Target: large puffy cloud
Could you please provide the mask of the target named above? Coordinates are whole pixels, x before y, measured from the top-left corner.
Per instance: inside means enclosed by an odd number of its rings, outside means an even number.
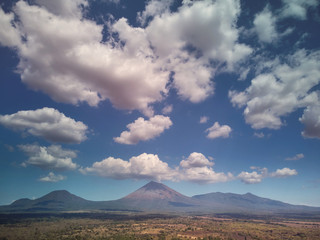
[[[198,167],[213,166],[214,164],[214,163],[209,161],[202,153],[192,152],[187,159],[183,160],[180,162],[180,166],[183,168],[191,168]]]
[[[71,160],[77,156],[76,152],[72,150],[64,149],[59,145],[52,145],[47,147],[43,146],[40,146],[36,144],[29,144],[27,145],[19,145],[20,150],[24,152],[25,154],[29,156],[28,160],[23,163],[24,166],[30,165],[38,167],[45,170],[55,170],[59,171],[70,170],[75,170],[79,166]]]
[[[255,77],[248,88],[241,92],[233,91],[229,91],[229,96],[234,106],[245,107],[244,114],[246,122],[251,125],[254,129],[268,128],[275,129],[279,129],[283,124],[281,118],[300,108],[311,106],[319,101],[319,93],[311,88],[317,85],[320,81],[319,77],[320,73],[320,51],[316,51],[311,53],[305,50],[300,50],[295,53],[287,57],[283,63],[278,58],[273,63],[265,62],[264,72]]]
[[[254,29],[258,36],[259,40],[263,42],[270,43],[275,40],[277,39],[278,35],[276,29],[276,19],[272,14],[268,8],[267,6],[263,11],[256,15],[253,24],[254,22]]]
[[[298,172],[294,169],[287,168],[277,169],[276,171],[269,173],[267,168],[253,167],[250,168],[256,171],[249,172],[243,171],[236,177],[239,179],[243,182],[247,184],[254,184],[259,183],[265,178],[283,178],[293,176],[298,174]]]
[[[207,138],[212,139],[218,138],[220,137],[224,138],[228,138],[232,130],[230,126],[226,125],[222,125],[222,126],[217,122],[215,122],[213,126],[207,129],[206,128],[206,132],[208,132]]]
[[[75,121],[74,119],[67,117],[54,108],[45,108],[34,110],[22,111],[9,115],[0,115],[0,123],[6,127],[19,131],[23,131],[35,136],[40,137],[52,142],[73,143],[80,143],[86,139],[86,132],[88,128],[85,124],[79,121]]]
[[[90,167],[79,169],[84,174],[93,174],[108,178],[119,179],[126,179],[130,178],[135,179],[151,179],[160,181],[163,180],[180,181],[182,180],[200,183],[213,183],[229,181],[233,179],[233,175],[230,173],[227,174],[223,173],[217,173],[210,167],[214,164],[208,160],[202,153],[192,153],[187,159],[180,161],[180,167],[170,168],[167,163],[161,161],[157,155],[144,153],[142,154],[131,158],[127,161],[118,158],[108,157],[100,162],[96,162]]]
[[[20,0],[13,9],[20,19],[19,26],[20,35],[24,37],[26,41],[16,44],[20,60],[18,67],[22,81],[33,89],[43,91],[56,101],[74,104],[85,102],[92,106],[97,106],[100,101],[109,99],[115,107],[130,110],[139,109],[147,115],[153,115],[149,105],[154,102],[162,100],[163,96],[167,91],[166,86],[168,80],[169,72],[161,70],[153,60],[151,48],[142,44],[143,40],[138,42],[132,42],[142,36],[139,29],[130,28],[132,41],[128,41],[123,48],[122,43],[112,40],[102,44],[102,34],[103,26],[86,19],[82,19],[77,14],[82,12],[76,7],[85,1],[70,1],[66,3],[58,2],[53,4],[49,1],[38,1],[46,7],[31,6]],[[125,27],[125,20],[121,19],[111,27],[109,31],[117,31],[121,32],[121,28]],[[63,7],[71,3],[69,9]],[[61,12],[64,8],[68,12]],[[17,29],[11,26],[12,31]],[[3,34],[1,34],[0,40],[3,39]]]
[[[302,135],[303,136],[307,138],[320,138],[320,105],[312,105],[314,106],[309,106],[305,109],[303,114],[301,118],[299,119],[301,123],[302,123],[305,125],[305,129],[303,130]]]
[[[1,10],[0,19],[4,26],[0,32],[0,41],[2,45],[16,48],[20,59],[18,70],[24,83],[35,90],[44,92],[56,101],[74,104],[85,102],[92,106],[96,106],[102,101],[108,99],[117,108],[131,110],[139,110],[150,118],[154,113],[151,104],[162,100],[167,95],[169,87],[175,87],[182,98],[198,103],[214,93],[212,79],[217,69],[226,64],[229,70],[238,61],[250,54],[252,50],[248,46],[238,43],[238,31],[236,27],[236,21],[240,12],[240,4],[238,0],[216,1],[183,2],[176,12],[171,13],[169,7],[173,1],[150,1],[144,12],[140,13],[140,20],[145,23],[150,18],[147,27],[133,27],[123,18],[107,24],[107,30],[110,37],[106,42],[102,42],[103,36],[103,26],[82,17],[82,8],[89,6],[86,0],[61,1],[37,0],[37,5],[30,5],[23,1],[19,1],[14,8],[17,19],[12,13],[6,14]],[[173,84],[168,84],[172,75]],[[217,63],[213,68],[211,62]],[[114,34],[118,37],[113,38]]]
[[[141,141],[146,141],[154,138],[160,135],[164,130],[169,129],[172,124],[172,122],[169,117],[160,115],[156,115],[148,120],[145,120],[145,119],[141,117],[136,120],[132,123],[128,124],[127,127],[130,131],[125,131],[121,133],[120,137],[115,137],[114,140],[115,141],[122,144],[136,144]]]
[[[215,165],[214,164],[214,163],[209,161],[202,153],[192,152],[187,159],[181,161],[180,163],[180,167],[179,171],[180,179],[183,180],[195,182],[200,183],[211,183],[224,182],[229,181],[234,179],[233,175],[230,173],[224,174],[226,173],[220,172],[218,173],[213,170],[211,166]]]
[[[169,168],[168,164],[160,160],[157,155],[144,153],[140,155],[133,157],[128,161],[123,160],[118,158],[109,157],[100,162],[96,162],[90,167],[85,168],[81,169],[81,173],[93,173],[106,178],[123,179],[131,178],[136,179],[153,179],[158,181],[165,180],[171,180],[175,178],[174,170]]]
[[[160,15],[156,15],[146,28],[148,38],[166,68],[173,72],[173,85],[177,90],[180,96],[193,102],[198,102],[202,101],[212,94],[214,89],[211,79],[220,65],[226,63],[229,69],[232,69],[234,64],[238,61],[249,55],[252,51],[248,46],[238,43],[238,31],[236,27],[236,20],[240,12],[240,3],[236,0],[228,0],[226,1],[198,1],[194,2],[184,1],[182,5],[177,12],[173,13],[165,11]],[[212,59],[218,64],[213,67],[209,64]]]

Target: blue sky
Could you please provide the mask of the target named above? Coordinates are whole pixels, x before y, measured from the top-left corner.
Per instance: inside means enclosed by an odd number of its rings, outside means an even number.
[[[111,200],[123,197],[151,180],[160,181],[188,196],[211,192],[250,193],[295,204],[320,206],[320,91],[320,55],[319,42],[320,8],[317,0],[252,1],[248,0],[182,1],[68,0],[32,0],[26,1],[6,1],[1,3],[0,18],[0,86],[0,204],[7,204],[22,197],[37,198],[53,190],[64,189],[89,200]]]

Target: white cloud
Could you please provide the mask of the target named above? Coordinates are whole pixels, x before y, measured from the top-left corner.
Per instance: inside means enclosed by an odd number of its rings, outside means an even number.
[[[304,158],[304,154],[300,153],[298,154],[294,155],[296,156],[291,157],[287,157],[285,160],[291,161],[292,159],[292,161],[296,160],[300,160],[300,159]]]
[[[34,136],[40,137],[52,142],[73,143],[79,143],[87,139],[86,134],[88,127],[83,123],[79,121],[78,122],[71,118],[67,117],[54,108],[45,108],[34,110],[22,111],[9,115],[0,115],[0,124],[8,128],[14,129],[14,130],[26,132]]]
[[[267,168],[253,167],[250,168],[255,171],[249,172],[243,171],[235,177],[232,173],[215,172],[212,167],[214,163],[210,161],[201,153],[193,152],[185,159],[181,161],[179,166],[172,168],[165,162],[161,161],[157,155],[144,153],[138,156],[132,157],[127,161],[117,158],[109,157],[99,162],[95,162],[91,167],[81,168],[80,172],[84,174],[92,174],[107,178],[120,179],[145,179],[161,181],[161,180],[180,181],[189,181],[204,184],[232,181],[233,180],[238,179],[247,184],[251,184],[260,183],[265,178],[283,178],[296,175],[298,174],[296,170],[287,168],[279,169],[273,172],[269,173]]]
[[[15,21],[12,13],[6,14],[0,11],[0,20],[3,24],[4,31],[0,31],[0,41],[2,45],[17,49],[20,60],[17,68],[23,82],[31,89],[44,92],[57,102],[70,103],[76,105],[85,102],[92,106],[97,106],[101,101],[109,100],[117,109],[138,110],[150,118],[154,114],[152,104],[161,101],[167,96],[169,88],[176,88],[179,96],[194,103],[201,102],[213,94],[214,86],[212,80],[217,70],[232,70],[234,65],[246,57],[252,52],[251,48],[243,44],[238,43],[239,32],[235,23],[240,13],[240,0],[230,0],[183,2],[176,12],[170,12],[171,0],[163,1],[149,1],[146,10],[139,15],[142,23],[151,18],[146,27],[131,27],[125,18],[107,23],[110,36],[117,34],[119,38],[110,38],[103,43],[103,26],[84,18],[82,9],[89,5],[86,0],[61,1],[37,0],[38,5],[30,5],[26,2],[20,0],[13,9],[19,21]],[[174,83],[168,85],[171,75]],[[19,40],[23,37],[24,41]]]
[[[66,179],[66,177],[62,175],[59,175],[61,174],[56,175],[52,172],[50,172],[47,176],[40,178],[39,181],[44,182],[58,182]]]
[[[312,91],[312,88],[317,85],[320,81],[319,77],[320,73],[320,51],[315,51],[310,53],[305,50],[300,50],[292,55],[290,55],[282,62],[277,58],[274,63],[266,62],[262,65],[269,70],[257,76],[251,81],[251,85],[242,92],[233,91],[229,91],[229,96],[233,105],[240,107],[245,107],[244,113],[245,121],[255,129],[267,128],[278,129],[284,124],[281,119],[297,109],[313,105],[319,101],[319,95],[316,91]]]
[[[199,123],[203,124],[208,122],[209,118],[210,117],[205,116],[201,116],[203,117],[200,117],[200,119]]]
[[[257,171],[249,172],[243,171],[236,177],[239,179],[243,182],[247,184],[254,184],[259,183],[265,178],[283,178],[293,176],[298,174],[298,172],[294,169],[285,168],[281,169],[278,169],[274,172],[269,173],[267,168],[253,167],[250,168]]]
[[[224,125],[220,126],[221,125],[217,122],[215,122],[213,126],[207,129],[206,132],[208,132],[207,138],[213,139],[221,137],[224,138],[228,138],[230,133],[232,130],[228,125]]]
[[[183,2],[182,6],[174,13],[164,12],[160,15],[155,16],[146,28],[146,32],[151,43],[163,64],[169,70],[173,72],[173,86],[177,89],[178,93],[183,99],[187,99],[195,103],[203,101],[213,93],[214,88],[211,79],[220,65],[227,63],[228,70],[231,70],[236,62],[248,56],[253,50],[246,45],[237,43],[239,33],[235,25],[236,20],[240,12],[240,2],[236,0],[231,0],[223,1],[219,0],[214,2],[208,1]],[[211,60],[217,62],[216,66],[212,67]]]
[[[209,166],[213,166],[214,164],[214,163],[209,161],[202,153],[192,152],[187,159],[180,162],[180,166],[183,168],[193,168]]]
[[[280,16],[284,18],[289,17],[293,17],[302,20],[306,20],[307,18],[307,12],[308,8],[313,7],[317,7],[315,6],[319,5],[319,1],[315,0],[305,0],[307,1],[299,0],[283,0],[281,1],[285,4],[284,5],[281,11]]]
[[[263,177],[261,177],[263,176],[255,171],[251,172],[252,173],[247,172],[243,172],[245,171],[241,172],[238,176],[239,179],[241,179],[241,181],[247,184],[252,184],[259,183],[261,182]]]
[[[92,21],[82,18],[79,3],[87,3],[81,0],[77,1],[40,1],[46,8],[28,4],[22,1],[18,2],[14,10],[19,19],[19,34],[25,37],[26,41],[21,43],[15,41],[20,59],[18,68],[22,81],[32,89],[46,93],[55,101],[76,104],[86,102],[91,106],[97,106],[100,101],[109,99],[116,108],[132,110],[138,109],[150,117],[153,113],[150,104],[162,100],[167,91],[166,84],[168,80],[169,72],[161,70],[158,64],[153,60],[154,56],[144,33],[143,29],[129,27],[123,18],[110,27],[110,31],[118,31],[122,41],[126,41],[126,36],[130,36],[124,47],[113,39],[105,43],[101,42],[103,26],[99,25]],[[5,45],[4,37],[1,33],[0,41]],[[17,28],[11,27],[12,32]],[[70,8],[65,8],[66,4]],[[125,35],[127,30],[129,35]]]
[[[312,105],[314,106],[309,106],[305,109],[303,114],[301,118],[299,118],[300,122],[304,124],[305,125],[305,129],[303,130],[301,134],[306,138],[319,138],[320,140],[320,105]]]
[[[269,175],[272,177],[286,177],[293,176],[298,174],[296,170],[294,169],[284,168],[282,169],[278,169],[274,172],[273,172]]]
[[[182,180],[200,183],[211,183],[224,182],[229,181],[234,179],[233,175],[230,173],[224,174],[226,173],[220,172],[218,173],[213,170],[211,166],[215,165],[214,164],[214,163],[210,161],[201,153],[194,152],[192,153],[191,153],[187,159],[181,161],[180,164],[179,174],[180,176],[180,180]]]
[[[254,22],[254,29],[257,34],[260,41],[263,42],[270,43],[274,41],[278,38],[278,35],[276,29],[276,19],[272,14],[268,7],[266,7],[263,11],[256,15],[253,24]]]
[[[162,109],[162,113],[166,115],[171,113],[173,110],[173,106],[172,105],[168,105],[166,106]]]
[[[75,170],[79,166],[71,160],[77,156],[76,151],[61,148],[61,145],[52,145],[48,147],[42,146],[35,144],[29,144],[27,145],[19,145],[20,150],[24,152],[29,157],[27,161],[23,163],[24,166],[31,165],[47,170],[55,170],[59,171],[70,170]]]
[[[109,157],[100,162],[96,162],[90,167],[85,168],[80,171],[85,174],[88,173],[96,174],[103,177],[117,179],[126,179],[130,178],[135,179],[153,179],[158,181],[165,180],[170,180],[174,179],[175,175],[174,170],[170,169],[167,163],[163,162],[159,159],[157,155],[144,153],[138,156],[132,157],[129,161],[125,161],[121,159],[116,159],[112,157]]]
[[[117,179],[153,179],[159,181],[163,180],[180,181],[182,180],[200,183],[213,183],[229,181],[235,179],[231,173],[217,173],[210,167],[214,164],[207,159],[203,154],[194,152],[185,160],[181,160],[180,167],[170,168],[167,163],[161,161],[157,155],[144,153],[138,156],[130,158],[128,162],[118,158],[109,157],[100,162],[96,162],[90,167],[79,169],[84,174],[95,174],[102,177]]]
[[[154,138],[160,135],[164,130],[169,129],[172,124],[172,122],[169,117],[160,115],[156,115],[148,120],[145,120],[145,119],[141,117],[136,120],[132,123],[128,124],[127,127],[130,131],[125,131],[121,133],[120,137],[115,137],[114,140],[115,142],[123,144],[136,144],[141,141],[146,141]]]
[[[183,169],[180,173],[180,179],[182,180],[199,183],[212,183],[225,182],[230,181],[234,179],[234,176],[230,173],[224,174],[226,173],[220,172],[215,172],[212,168],[205,166],[207,167],[191,168]]]

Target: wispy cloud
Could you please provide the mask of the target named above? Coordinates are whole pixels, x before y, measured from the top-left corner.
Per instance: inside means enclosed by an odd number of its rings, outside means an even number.
[[[199,123],[203,124],[208,122],[209,118],[210,117],[205,116],[201,116],[203,117],[200,117],[200,119]]]
[[[47,176],[39,178],[38,180],[42,182],[58,182],[66,179],[66,177],[64,176],[59,174],[57,175],[52,172],[50,172]]]
[[[290,157],[285,158],[285,160],[292,161],[296,160],[300,160],[300,159],[304,158],[304,154],[303,153],[299,153],[299,154],[294,155],[296,156]]]

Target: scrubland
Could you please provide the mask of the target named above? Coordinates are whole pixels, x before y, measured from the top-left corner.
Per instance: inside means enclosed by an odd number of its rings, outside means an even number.
[[[320,220],[292,219],[244,219],[224,217],[204,216],[169,216],[165,215],[121,216],[110,216],[101,214],[97,217],[93,217],[87,214],[72,216],[63,215],[20,217],[22,216],[14,217],[7,215],[1,216],[0,229],[0,240],[5,240],[32,239],[36,240],[55,239],[92,239],[96,240],[109,239],[147,239],[161,240],[170,239],[174,240],[181,239],[228,239],[248,240],[255,239],[320,239]]]

